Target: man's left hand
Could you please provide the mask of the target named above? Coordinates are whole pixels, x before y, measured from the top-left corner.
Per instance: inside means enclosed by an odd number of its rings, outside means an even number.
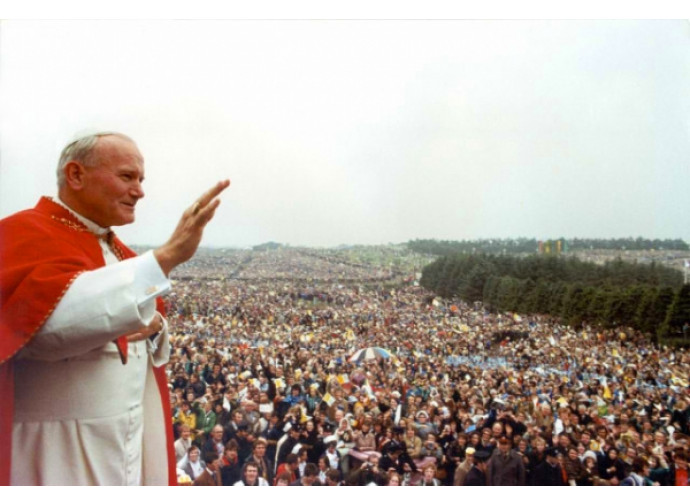
[[[139,341],[144,340],[158,333],[162,330],[164,326],[163,319],[162,315],[157,311],[153,319],[149,324],[149,325],[142,329],[126,335],[128,342],[135,342]]]

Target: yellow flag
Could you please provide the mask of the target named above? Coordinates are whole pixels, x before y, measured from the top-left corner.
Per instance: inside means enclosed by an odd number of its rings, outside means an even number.
[[[327,405],[330,406],[335,402],[335,398],[330,395],[331,394],[327,392],[322,398],[323,401],[326,402]]]

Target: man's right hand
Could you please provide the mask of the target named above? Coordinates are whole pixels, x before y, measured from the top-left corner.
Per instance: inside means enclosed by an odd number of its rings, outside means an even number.
[[[217,196],[230,185],[229,179],[219,182],[212,188],[205,193],[190,207],[184,212],[175,230],[169,240],[162,246],[154,250],[154,254],[164,274],[168,277],[171,270],[190,259],[195,253],[201,240],[205,226],[212,219],[220,201]]]

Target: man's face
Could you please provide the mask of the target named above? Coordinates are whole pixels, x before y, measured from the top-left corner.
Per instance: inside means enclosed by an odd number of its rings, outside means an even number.
[[[250,466],[246,468],[245,477],[246,475],[246,482],[251,485],[252,484],[256,482],[258,475],[258,470],[255,466]]]
[[[266,450],[266,446],[263,444],[259,444],[255,447],[254,452],[257,458],[262,458],[265,454]]]
[[[214,427],[212,431],[212,435],[214,439],[214,440],[219,441],[221,440],[223,435],[223,431],[222,427]]]
[[[190,437],[190,428],[188,427],[181,429],[180,434],[183,439],[188,440]]]
[[[117,226],[132,223],[135,219],[135,206],[139,199],[145,196],[141,185],[144,179],[144,160],[135,144],[123,138],[115,136],[106,136],[98,139],[94,150],[97,160],[96,166],[85,166],[82,189],[77,195],[85,217],[104,227]]]

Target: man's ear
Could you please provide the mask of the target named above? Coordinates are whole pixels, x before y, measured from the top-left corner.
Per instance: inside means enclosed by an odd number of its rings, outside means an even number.
[[[70,161],[63,167],[65,178],[66,184],[73,190],[78,190],[82,188],[84,184],[85,174],[86,170],[84,166],[80,163],[75,161]]]

